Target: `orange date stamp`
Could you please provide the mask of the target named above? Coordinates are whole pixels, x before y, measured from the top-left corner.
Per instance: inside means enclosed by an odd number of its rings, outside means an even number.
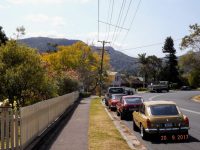
[[[189,136],[186,134],[187,135],[183,134],[178,135],[180,134],[176,135],[169,135],[171,136],[167,135],[169,136],[165,135],[161,135],[160,138],[160,140],[163,141],[171,140],[175,141],[188,140]]]

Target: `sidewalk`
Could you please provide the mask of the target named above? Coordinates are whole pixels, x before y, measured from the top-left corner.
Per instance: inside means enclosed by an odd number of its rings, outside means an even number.
[[[71,118],[60,134],[54,142],[51,147],[50,150],[88,150],[88,136],[89,118],[89,114],[90,98],[88,98],[83,100],[82,100],[76,109]]]
[[[61,121],[54,131],[51,132],[49,136],[45,137],[44,143],[40,143],[40,146],[35,149],[40,150],[88,150],[88,138],[89,118],[89,111],[91,98],[87,98],[82,100],[81,100],[79,104],[77,104],[77,108],[74,108],[74,110]]]

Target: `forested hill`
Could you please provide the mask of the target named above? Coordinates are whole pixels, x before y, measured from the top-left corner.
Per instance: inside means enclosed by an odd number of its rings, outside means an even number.
[[[138,59],[136,58],[131,57],[123,53],[116,50],[111,47],[106,47],[107,52],[109,53],[110,57],[111,58],[110,63],[113,69],[113,71],[126,72],[132,73],[137,71],[138,65],[137,63]],[[44,52],[49,50],[53,50],[57,49],[55,47],[59,45],[71,45],[81,40],[76,40],[60,39],[56,38],[40,37],[33,37],[31,38],[21,39],[20,42],[25,44],[33,48],[35,48],[39,50],[40,52]],[[96,50],[99,48],[97,47],[93,47],[94,50]]]
[[[71,45],[79,41],[80,40],[72,40],[57,38],[40,37],[39,37],[33,37],[31,38],[21,39],[20,42],[25,44],[33,48],[35,48],[39,50],[41,52],[45,52],[49,50],[53,50],[57,49],[55,47],[59,45]]]
[[[110,63],[114,71],[123,72],[131,73],[135,73],[136,74],[138,70],[138,59],[133,57],[131,57],[119,51],[118,51],[111,47],[105,47],[106,51],[110,56]],[[96,50],[101,48],[99,48],[99,47],[95,47]]]

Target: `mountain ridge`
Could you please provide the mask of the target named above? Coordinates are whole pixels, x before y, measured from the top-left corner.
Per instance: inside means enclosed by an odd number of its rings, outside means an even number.
[[[59,45],[68,46],[78,42],[82,40],[74,40],[62,38],[58,38],[40,37],[29,37],[31,38],[20,39],[19,42],[27,45],[38,50],[41,54],[42,53],[49,51],[53,51],[56,50],[56,46],[61,46]],[[134,73],[138,70],[138,59],[127,55],[121,52],[116,50],[112,47],[105,47],[105,48],[110,56],[110,63],[113,69],[113,71],[121,72]],[[94,46],[90,46],[96,51],[98,51],[99,47]]]

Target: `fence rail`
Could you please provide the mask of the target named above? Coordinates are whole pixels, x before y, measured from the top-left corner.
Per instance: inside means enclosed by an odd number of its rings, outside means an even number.
[[[15,111],[8,107],[0,107],[0,146],[1,150],[5,150],[9,149],[16,150],[20,149],[22,150],[26,148],[37,136],[39,136],[54,122],[65,112],[65,110],[77,100],[79,94],[78,92],[75,92],[40,102],[26,107],[22,107],[19,111]]]

